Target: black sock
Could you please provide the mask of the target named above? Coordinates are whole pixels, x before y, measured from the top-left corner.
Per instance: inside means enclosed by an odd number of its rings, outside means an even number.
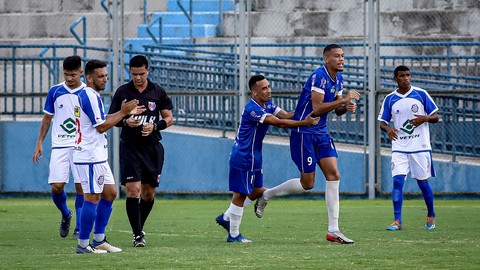
[[[133,234],[136,236],[141,235],[142,227],[141,228],[140,213],[140,208],[139,199],[137,198],[131,198],[127,197],[126,202],[126,210],[127,214],[132,230]]]
[[[140,199],[140,208],[141,226],[142,231],[143,230],[144,225],[153,207],[154,203],[154,199],[151,200],[153,201],[146,201],[142,199]]]

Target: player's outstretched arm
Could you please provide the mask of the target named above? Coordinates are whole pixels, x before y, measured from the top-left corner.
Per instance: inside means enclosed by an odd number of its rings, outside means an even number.
[[[310,114],[304,120],[296,121],[298,120],[284,119],[280,119],[273,115],[267,115],[263,123],[276,126],[282,128],[288,128],[302,126],[307,126],[316,125],[320,119],[320,117],[314,117]]]
[[[123,100],[122,103],[120,111],[119,111],[115,113],[106,115],[106,121],[102,124],[98,126],[95,127],[96,129],[99,133],[103,133],[105,132],[119,122],[125,116],[133,112],[136,114],[140,114],[146,110],[143,106],[138,106],[138,100],[134,99],[129,101]]]

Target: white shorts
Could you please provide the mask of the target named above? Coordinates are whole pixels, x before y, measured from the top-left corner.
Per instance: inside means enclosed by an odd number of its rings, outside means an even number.
[[[83,164],[75,164],[74,167],[77,173],[81,180],[81,184],[83,192],[87,194],[99,194],[103,192],[103,188],[105,184],[115,184],[113,175],[109,165],[107,161],[101,163]]]
[[[49,166],[49,173],[48,182],[49,184],[56,183],[69,183],[70,176],[70,172],[72,172],[74,183],[80,183],[80,180],[73,169],[74,164],[73,163],[73,147],[69,147],[65,148],[53,148],[51,151],[51,156]]]
[[[428,152],[406,153],[392,152],[391,164],[392,176],[401,175],[406,175],[411,171],[411,177],[420,180],[425,180],[431,177],[435,176],[434,168],[432,160],[432,156],[431,152],[427,151]]]

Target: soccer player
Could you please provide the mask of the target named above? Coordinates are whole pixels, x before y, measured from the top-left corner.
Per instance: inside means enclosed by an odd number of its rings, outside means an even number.
[[[269,199],[276,196],[298,193],[313,189],[315,182],[315,171],[317,163],[326,178],[325,198],[328,211],[328,232],[325,237],[329,241],[344,244],[353,244],[354,241],[344,236],[338,227],[339,211],[339,191],[340,175],[337,164],[337,154],[333,140],[327,130],[327,116],[330,111],[335,110],[336,115],[342,115],[349,111],[353,113],[356,109],[356,104],[353,100],[359,100],[359,93],[352,90],[348,91],[345,97],[342,97],[344,86],[342,75],[344,60],[344,52],[338,44],[330,44],[324,48],[323,54],[325,65],[316,69],[309,77],[304,86],[298,101],[293,119],[301,120],[312,114],[321,116],[318,125],[300,127],[293,129],[290,138],[290,148],[292,158],[301,174],[300,178],[291,179],[275,187],[266,190],[256,203],[254,209],[257,217],[262,217],[265,208]]]
[[[113,113],[119,111],[122,100],[138,99],[140,104],[148,109],[140,115],[125,118],[116,125],[122,128],[120,146],[121,183],[126,187],[126,211],[134,236],[133,243],[134,247],[144,247],[146,243],[143,227],[154,204],[155,189],[159,184],[164,161],[164,149],[160,141],[162,137],[160,132],[173,124],[174,120],[172,113],[173,106],[170,99],[162,87],[148,80],[149,66],[146,56],[136,55],[129,61],[132,81],[117,88],[108,113]]]
[[[242,219],[245,199],[249,196],[251,200],[258,198],[264,190],[263,183],[262,160],[262,143],[270,124],[279,127],[292,127],[316,125],[320,119],[308,116],[304,119],[299,121],[291,120],[293,113],[288,113],[271,102],[271,90],[269,82],[263,75],[253,75],[249,81],[249,88],[252,93],[252,97],[245,107],[242,114],[241,121],[232,149],[230,156],[229,189],[233,192],[230,205],[226,212],[220,215],[216,218],[216,222],[228,231],[227,242],[236,242],[247,243],[252,241],[242,236],[239,231],[240,224]]]
[[[80,217],[84,197],[79,180],[72,170],[73,166],[72,156],[75,139],[76,126],[74,112],[74,107],[78,105],[78,92],[86,86],[81,80],[83,72],[81,58],[78,56],[69,56],[64,59],[63,64],[63,74],[65,81],[52,87],[48,93],[44,108],[44,113],[39,132],[38,137],[33,155],[33,163],[39,162],[43,154],[43,148],[42,144],[52,123],[51,143],[52,144],[48,182],[51,187],[51,196],[54,203],[61,213],[62,217],[59,230],[60,236],[64,238],[69,234],[71,221],[73,212],[69,208],[67,204],[67,195],[64,188],[69,181],[71,170],[72,172],[77,195],[75,200],[76,220],[76,224],[73,235],[74,238],[78,238]]]
[[[418,186],[421,190],[427,209],[427,215],[424,230],[435,230],[435,222],[434,199],[432,190],[429,184],[428,179],[435,176],[430,141],[429,123],[436,123],[439,121],[438,108],[428,93],[422,89],[411,85],[411,74],[408,67],[402,65],[395,68],[393,80],[397,83],[398,88],[384,98],[378,119],[380,122],[380,129],[388,134],[388,139],[392,141],[392,152],[391,163],[393,182],[392,197],[394,213],[394,222],[385,229],[392,231],[402,230],[402,219],[403,187],[406,176],[410,171],[412,178],[416,178]],[[394,127],[388,125],[392,119],[394,123]]]
[[[127,114],[141,112],[142,108],[137,108],[138,100],[122,101],[121,110],[113,114],[105,115],[102,99],[99,92],[105,88],[108,78],[106,64],[98,60],[92,60],[86,63],[85,68],[87,87],[78,93],[79,105],[75,109],[75,113],[77,125],[76,141],[73,155],[74,167],[81,183],[85,198],[81,214],[80,232],[76,252],[80,254],[92,253],[121,252],[121,249],[111,245],[106,239],[105,232],[112,210],[113,201],[117,195],[114,179],[108,161],[107,137],[105,132],[116,124]],[[89,237],[95,223],[93,242],[90,246]]]

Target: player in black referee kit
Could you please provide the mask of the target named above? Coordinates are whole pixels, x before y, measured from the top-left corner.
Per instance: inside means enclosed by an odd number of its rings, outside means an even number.
[[[130,69],[131,81],[119,87],[115,93],[109,110],[109,114],[119,111],[123,100],[137,99],[140,105],[144,105],[147,109],[142,114],[125,118],[116,125],[122,128],[120,139],[120,166],[121,182],[126,188],[126,210],[134,237],[133,242],[134,247],[145,247],[145,234],[142,229],[154,203],[155,190],[159,185],[164,159],[164,148],[160,142],[161,138],[160,131],[172,125],[174,121],[172,113],[173,106],[171,100],[161,86],[148,80],[149,67],[147,58],[142,55],[137,55],[130,59]]]

